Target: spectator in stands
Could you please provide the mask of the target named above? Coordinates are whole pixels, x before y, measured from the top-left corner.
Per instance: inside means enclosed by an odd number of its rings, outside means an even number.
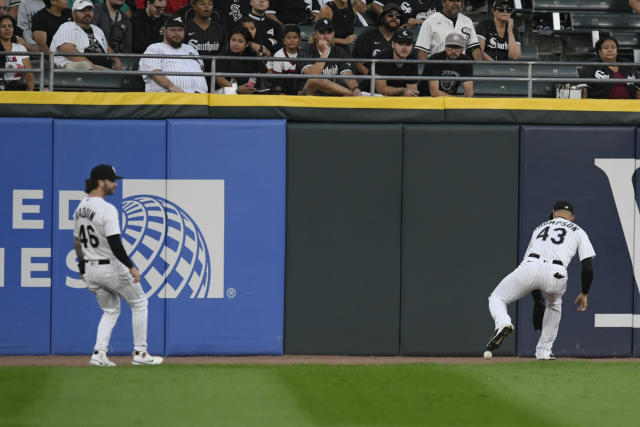
[[[19,9],[20,0],[0,0],[0,16],[4,15],[8,15],[12,16],[17,21],[18,7]]]
[[[434,13],[442,10],[442,5],[441,0],[404,0],[397,3],[401,6],[401,10],[405,15],[405,21],[407,26],[412,27],[418,26],[422,24],[424,20]],[[373,9],[377,15],[381,14],[385,4],[387,4],[394,0],[374,0],[371,9]]]
[[[32,18],[34,14],[45,7],[43,0],[22,0],[18,12],[17,24],[22,33],[22,37],[26,43],[20,43],[31,51],[39,50],[39,47],[33,38],[32,29]]]
[[[255,52],[249,47],[250,35],[247,29],[239,25],[230,35],[229,44],[229,48],[223,52],[223,56],[256,56]],[[265,65],[260,61],[235,59],[233,60],[219,60],[217,66],[217,70],[221,73],[266,73]],[[259,82],[256,78],[242,77],[216,77],[216,84],[222,88],[229,87],[234,87],[234,82],[237,87],[237,93],[242,94],[250,94],[255,93]]]
[[[415,97],[419,95],[417,85],[418,65],[417,63],[399,63],[381,63],[377,64],[376,74],[390,76],[402,76],[407,77],[403,80],[388,80],[384,79],[376,80],[375,85],[377,93],[387,96],[402,96]],[[413,51],[414,42],[412,33],[409,29],[403,28],[395,32],[393,37],[391,49],[383,51],[378,57],[378,59],[394,59],[398,60],[417,59],[417,55]]]
[[[101,28],[107,39],[109,45],[114,52],[119,53],[132,53],[133,33],[132,24],[130,20],[122,13],[120,9],[124,3],[124,0],[105,0],[104,2],[95,6],[94,11],[95,17],[94,24]]]
[[[300,74],[339,76],[353,76],[350,63],[346,60],[349,56],[341,47],[334,45],[335,31],[332,21],[326,18],[321,18],[315,25],[315,30],[309,41],[300,52],[299,58],[318,58],[318,62],[297,61],[297,69]],[[362,95],[355,79],[334,79],[308,79],[304,85],[301,94],[308,95],[354,96]],[[322,59],[337,58],[344,59],[344,62],[327,62]]]
[[[331,20],[335,29],[335,36],[334,43],[339,46],[347,49],[349,54],[357,38],[354,32],[354,23],[357,12],[366,13],[366,5],[363,0],[334,0],[324,5],[318,15],[318,19],[327,19]]]
[[[199,55],[194,47],[184,44],[185,34],[185,25],[181,17],[171,17],[166,24],[162,42],[154,43],[148,46],[144,53],[146,55],[189,55],[195,56]],[[207,83],[204,76],[151,75],[144,75],[145,87],[145,92],[174,92],[207,93]],[[168,58],[157,58],[141,57],[138,70],[156,72],[202,72],[204,65],[202,59]]]
[[[475,60],[482,60],[483,56],[482,52],[479,48],[478,40],[473,23],[470,18],[460,13],[462,6],[461,0],[442,0],[442,12],[437,12],[429,16],[422,24],[415,46],[418,51],[418,59],[425,59],[436,53],[444,51],[445,47],[445,39],[452,31],[463,35],[466,41],[466,45],[463,51],[470,50],[472,55]]]
[[[640,0],[628,0],[628,3],[634,14],[635,13],[640,14]]]
[[[8,1],[10,0],[0,0],[0,16],[6,15],[10,15],[9,14],[10,7]],[[13,18],[16,19],[16,17]]]
[[[422,75],[425,76],[454,77],[470,77],[474,74],[472,64],[457,64],[453,61],[466,60],[473,59],[462,53],[468,42],[463,35],[459,33],[453,32],[448,35],[445,40],[445,50],[432,55],[429,59],[436,60],[446,60],[451,62],[437,64],[430,62],[426,62]],[[473,80],[464,81],[458,80],[423,80],[418,86],[420,93],[424,96],[455,96],[460,83],[463,83],[464,93],[464,97],[473,97]]]
[[[391,49],[391,40],[395,32],[403,23],[404,16],[401,7],[394,3],[387,3],[384,7],[382,13],[379,18],[379,25],[364,32],[359,36],[355,44],[352,54],[353,58],[376,58],[380,52]],[[356,74],[363,75],[370,75],[369,63],[355,62],[355,68]],[[360,83],[361,90],[367,91],[370,86],[370,80],[362,80]]]
[[[32,31],[33,37],[38,46],[40,51],[49,54],[49,47],[54,36],[61,24],[72,20],[71,11],[68,7],[68,0],[44,0],[45,7],[34,14],[32,18]]]
[[[221,20],[220,22],[225,28],[228,33],[234,29],[237,25],[240,25],[244,18],[247,17],[251,9],[250,0],[215,0],[215,9],[220,14]]]
[[[213,0],[195,0],[193,4],[195,15],[192,19],[186,21],[186,44],[196,49],[200,55],[219,55],[226,46],[227,40],[227,35],[224,27],[211,18],[213,11]],[[211,72],[211,60],[204,60],[204,68],[206,72]]]
[[[281,36],[281,27],[276,21],[267,18],[265,14],[269,7],[269,0],[250,0],[251,10],[247,17],[255,22],[256,28],[256,35],[253,41],[266,47],[270,52],[274,52],[277,50]]]
[[[318,19],[318,16],[322,7],[323,7],[332,0],[312,0],[311,14],[312,14],[314,24]]]
[[[512,13],[514,9],[514,5],[512,0],[495,0],[492,8],[493,18],[485,20],[479,23],[476,29],[479,44],[482,51],[484,60],[496,60],[500,61],[507,60],[516,60],[520,58],[521,54],[521,44],[518,36],[514,30],[514,21],[512,17]]]
[[[299,47],[301,42],[300,27],[291,24],[283,26],[283,43],[284,47],[277,51],[273,56],[275,58],[289,58],[289,61],[268,61],[266,65],[268,74],[296,74],[296,62],[291,60],[298,57]],[[291,95],[296,95],[299,91],[300,83],[301,79],[273,79],[272,89],[272,93],[283,93]]]
[[[163,14],[165,10],[167,0],[147,0],[146,8],[136,11],[131,19],[133,30],[133,39],[132,44],[134,53],[143,53],[149,45],[163,41],[163,27],[169,17]]]
[[[282,25],[287,24],[304,24],[310,22],[312,18],[311,13],[311,4],[304,0],[271,0],[269,9],[266,13],[267,17],[274,20]]]
[[[242,22],[242,27],[246,28],[249,33],[251,38],[249,42],[249,47],[259,56],[271,56],[270,50],[260,43],[256,42],[257,31],[256,22],[249,17],[245,17]]]
[[[625,99],[640,98],[640,84],[635,83],[616,83],[612,84],[600,83],[588,83],[586,88],[583,89],[583,98],[590,98],[615,99]],[[590,66],[585,66],[580,73],[580,77],[601,79],[610,81],[612,79],[638,79],[639,75],[636,67],[631,64],[628,66],[618,66],[601,64]],[[610,36],[606,36],[596,41],[595,50],[598,56],[594,61],[607,63],[624,62],[628,61],[618,57],[618,43],[616,39]]]
[[[53,37],[50,48],[51,52],[76,53],[113,53],[113,50],[109,47],[105,36],[101,29],[92,23],[94,18],[93,5],[90,0],[76,0],[72,8],[73,21],[62,24]],[[118,57],[109,57],[104,56],[87,58],[83,56],[56,56],[54,60],[55,64],[58,68],[77,69],[106,69],[111,68],[119,70],[123,67]]]
[[[14,55],[0,55],[0,68],[16,69],[16,71],[10,72],[5,72],[0,81],[2,90],[25,90],[34,91],[34,77],[33,73],[25,73],[17,72],[18,69],[31,68],[31,64],[25,47],[16,42],[15,29],[17,27],[15,19],[9,15],[0,16],[0,51],[13,52],[17,53]]]

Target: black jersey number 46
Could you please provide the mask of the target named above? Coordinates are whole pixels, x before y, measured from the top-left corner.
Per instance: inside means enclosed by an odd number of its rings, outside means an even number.
[[[88,243],[94,248],[99,245],[99,241],[95,234],[94,228],[90,225],[86,226],[86,232],[85,230],[85,225],[81,225],[79,232],[79,239],[82,244],[86,248]]]
[[[553,234],[552,236],[549,236],[550,226],[546,226],[548,227],[543,228],[540,232],[536,237],[536,239],[541,239],[545,242],[550,237],[551,242],[558,245],[563,243],[568,230],[559,227],[552,230]]]

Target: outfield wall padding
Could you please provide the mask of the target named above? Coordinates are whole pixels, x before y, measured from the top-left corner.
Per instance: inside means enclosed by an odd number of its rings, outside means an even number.
[[[289,354],[367,354],[396,355],[399,349],[401,190],[402,164],[402,125],[359,125],[289,124],[287,136],[287,227],[285,352]]]
[[[516,265],[518,170],[518,127],[506,125],[442,125],[438,126],[406,125],[404,131],[402,266],[401,353],[405,355],[477,355],[484,347],[493,329],[486,298],[500,278]],[[499,354],[515,354],[515,340],[505,342]]]

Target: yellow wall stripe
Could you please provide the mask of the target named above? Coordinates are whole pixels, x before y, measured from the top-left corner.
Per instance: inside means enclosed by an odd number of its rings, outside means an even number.
[[[531,110],[554,111],[640,112],[640,100],[608,100],[590,99],[578,100],[543,98],[496,98],[432,97],[415,98],[393,97],[325,97],[302,96],[263,95],[176,94],[172,93],[142,93],[138,92],[124,93],[78,92],[0,92],[0,104],[101,105],[119,105],[126,106],[141,105],[176,105],[223,107],[272,107],[354,109],[386,109],[437,110],[452,109],[475,110]]]

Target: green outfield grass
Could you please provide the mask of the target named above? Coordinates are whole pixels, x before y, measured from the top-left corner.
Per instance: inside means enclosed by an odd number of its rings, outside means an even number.
[[[92,368],[88,367],[0,367],[0,426],[66,426],[320,426],[602,426],[631,426],[640,424],[640,366],[636,363],[623,362],[605,363],[555,361],[472,365],[430,364],[344,366],[310,365],[276,366],[248,365],[168,365],[153,367]]]

